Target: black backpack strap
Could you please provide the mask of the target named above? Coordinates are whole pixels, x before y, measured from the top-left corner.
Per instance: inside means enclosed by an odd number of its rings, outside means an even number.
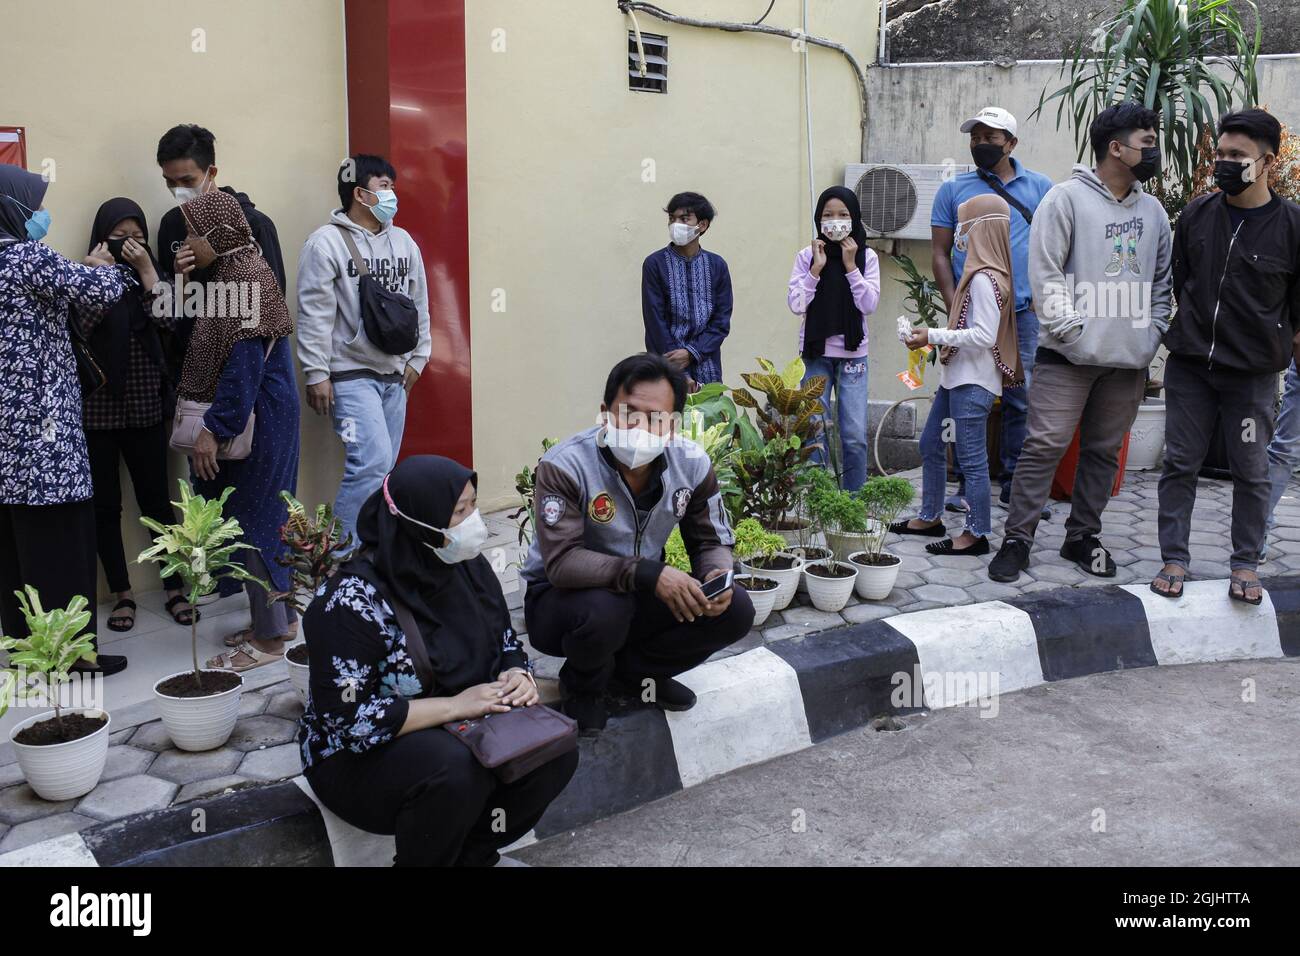
[[[405,639],[406,647],[424,691],[431,691],[436,685],[432,664],[418,624],[408,606],[390,594],[372,563],[362,554],[347,563],[340,572],[356,574],[375,586],[392,610]]]
[[[369,274],[369,270],[364,260],[354,239],[347,228],[337,223],[333,223],[341,232],[359,276],[365,276]]]
[[[1022,203],[1011,194],[996,175],[989,176],[981,173],[982,177],[992,189],[1012,207],[1018,211],[1028,224],[1032,224],[1032,212]]]

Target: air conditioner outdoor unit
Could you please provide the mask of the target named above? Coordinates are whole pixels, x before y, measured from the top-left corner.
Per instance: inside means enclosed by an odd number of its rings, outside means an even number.
[[[859,199],[864,226],[869,237],[887,237],[901,239],[929,239],[932,206],[939,187],[946,180],[975,168],[970,164],[846,164],[844,185],[853,190]]]

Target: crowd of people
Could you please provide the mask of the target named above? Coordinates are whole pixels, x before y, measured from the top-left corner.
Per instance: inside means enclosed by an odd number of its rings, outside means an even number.
[[[300,408],[290,338],[295,337],[310,410],[331,419],[346,456],[334,509],[357,548],[309,606],[310,697],[298,734],[306,776],[325,805],[362,829],[396,834],[398,863],[484,865],[531,827],[575,772],[576,754],[564,755],[507,784],[480,765],[441,725],[538,704],[534,673],[483,547],[489,535],[477,505],[477,476],[462,464],[433,455],[398,460],[408,394],[430,358],[430,321],[422,256],[410,234],[396,225],[398,172],[380,156],[354,155],[338,169],[339,206],[302,246],[292,313],[276,226],[245,194],[219,183],[213,135],[199,126],[175,126],[160,139],[156,161],[178,203],[160,221],[156,252],[140,205],[120,196],[99,207],[81,263],[47,248],[46,180],[16,167],[0,165],[0,534],[0,616],[6,634],[26,633],[13,591],[33,584],[50,607],[96,591],[96,557],[117,599],[106,626],[129,632],[136,611],[123,550],[119,469],[124,461],[141,513],[168,524],[167,445],[186,451],[196,492],[213,497],[232,486],[227,506],[249,541],[248,571],[284,592],[281,490],[297,490]],[[1078,430],[1079,456],[1062,553],[1090,575],[1114,576],[1116,564],[1099,539],[1122,444],[1142,402],[1156,349],[1166,346],[1167,449],[1158,499],[1162,568],[1150,588],[1176,599],[1187,577],[1189,527],[1198,473],[1220,422],[1234,483],[1229,597],[1258,605],[1267,526],[1300,454],[1300,381],[1294,359],[1300,320],[1300,209],[1267,185],[1280,152],[1280,123],[1258,108],[1219,119],[1214,191],[1191,202],[1176,227],[1143,184],[1160,174],[1159,115],[1133,102],[1104,109],[1089,128],[1094,160],[1057,185],[1016,160],[1017,120],[996,106],[963,121],[975,169],[945,181],[933,205],[933,270],[948,313],[946,327],[899,332],[909,350],[937,348],[941,380],[920,441],[924,466],[921,510],[889,530],[932,538],[932,553],[976,557],[991,553],[993,468],[1007,513],[989,578],[1011,582],[1025,569],[1057,466]],[[564,710],[587,735],[604,730],[611,702],[640,700],[670,711],[690,709],[696,695],[676,677],[749,633],[754,609],[744,590],[729,586],[734,537],[710,461],[675,431],[689,392],[720,379],[734,301],[727,262],[700,245],[717,215],[705,196],[683,191],[667,203],[669,243],[646,258],[641,272],[645,352],[620,361],[607,376],[597,424],[549,448],[535,470],[535,532],[521,572],[528,637],[534,648],[565,659],[558,678]],[[835,186],[816,201],[813,239],[796,254],[787,293],[807,376],[825,377],[824,417],[835,400],[841,486],[856,491],[868,477],[868,319],[880,302],[880,269],[854,191]],[[243,671],[278,660],[299,627],[291,608],[247,581],[251,620],[207,666]],[[202,614],[168,578],[165,607],[180,625]],[[693,572],[667,565],[664,546],[679,528]],[[988,416],[1001,403],[1000,461],[988,461]],[[100,654],[91,668],[110,675],[127,665],[121,655]],[[963,514],[961,533],[947,534],[944,511]],[[1274,402],[1281,372],[1288,374],[1275,430]],[[823,440],[814,459],[828,467],[836,458]],[[961,481],[948,495],[949,449]]]

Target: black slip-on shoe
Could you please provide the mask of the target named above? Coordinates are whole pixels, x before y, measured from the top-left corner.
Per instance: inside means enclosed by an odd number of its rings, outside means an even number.
[[[105,654],[97,654],[96,664],[92,665],[82,661],[70,668],[71,672],[80,673],[100,674],[106,677],[120,672],[126,669],[129,659],[124,655]]]
[[[989,564],[988,573],[990,579],[997,582],[1010,583],[1018,580],[1021,571],[1026,570],[1029,564],[1030,545],[1026,542],[1016,539],[1005,539],[997,554]]]
[[[896,534],[932,537],[944,537],[947,533],[944,525],[940,522],[928,528],[918,529],[908,527],[909,518],[890,524],[889,531]]]
[[[1108,551],[1103,547],[1099,539],[1093,535],[1072,541],[1067,540],[1062,546],[1059,553],[1062,557],[1072,561],[1088,574],[1099,577],[1114,577],[1116,573],[1116,565]]]
[[[928,553],[936,555],[961,556],[980,556],[988,554],[991,549],[987,537],[980,535],[974,543],[964,548],[955,548],[951,537],[940,542],[926,545],[925,549]]]

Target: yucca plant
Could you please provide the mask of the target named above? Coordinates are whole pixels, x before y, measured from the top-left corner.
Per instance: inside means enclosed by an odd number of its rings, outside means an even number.
[[[289,549],[288,556],[277,556],[277,562],[290,570],[290,586],[286,592],[272,592],[270,601],[282,601],[288,604],[301,616],[322,585],[334,572],[351,550],[352,534],[345,533],[330,504],[321,504],[316,507],[314,515],[308,514],[306,507],[287,490],[282,490],[280,496],[287,506],[287,520],[280,530],[280,539]]]
[[[268,584],[245,570],[243,566],[231,560],[236,551],[252,547],[239,541],[243,532],[237,520],[223,517],[223,507],[235,488],[227,486],[219,499],[209,500],[194,494],[186,481],[178,480],[181,501],[172,503],[182,517],[179,523],[164,525],[149,517],[140,517],[141,523],[156,534],[153,545],[138,556],[138,563],[153,562],[161,564],[160,575],[165,578],[176,574],[182,579],[190,605],[197,607],[199,599],[214,592],[223,578],[254,582],[267,589]],[[196,685],[202,690],[203,684],[197,649],[197,615],[192,615],[191,628],[193,668]]]
[[[1214,130],[1217,117],[1238,107],[1253,105],[1258,101],[1257,61],[1262,39],[1262,27],[1254,0],[1124,0],[1121,10],[1069,50],[1060,74],[1069,81],[1054,91],[1042,90],[1035,117],[1053,100],[1057,100],[1056,128],[1068,120],[1073,127],[1081,161],[1089,148],[1088,127],[1101,110],[1123,100],[1136,101],[1160,114],[1165,181],[1186,184],[1189,191],[1197,163],[1197,149],[1207,132]],[[1237,9],[1246,5],[1254,15],[1254,33],[1249,33]]]
[[[64,733],[58,688],[68,680],[71,667],[79,660],[95,664],[94,635],[85,631],[91,617],[86,597],[79,595],[73,597],[66,608],[43,609],[36,589],[29,585],[16,592],[29,632],[27,638],[16,638],[0,635],[0,649],[8,652],[8,663],[0,679],[0,717],[6,712],[11,698],[29,699],[42,695],[54,709],[54,718],[59,735]],[[29,681],[22,679],[26,674],[41,675],[44,681]]]

